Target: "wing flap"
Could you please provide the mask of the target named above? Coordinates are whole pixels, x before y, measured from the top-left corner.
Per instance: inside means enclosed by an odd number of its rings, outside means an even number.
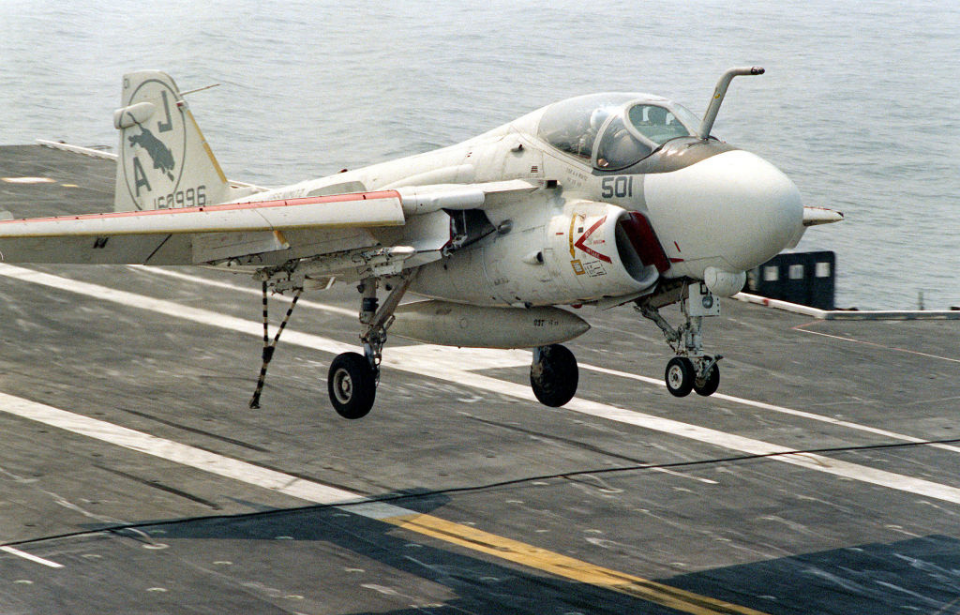
[[[419,239],[426,227],[431,228],[429,236],[442,244],[449,240],[448,217],[440,214],[441,210],[480,208],[536,190],[538,186],[530,182],[515,180],[489,183],[417,186],[384,191],[274,200],[253,200],[209,206],[9,220],[0,219],[0,261],[30,263],[135,264],[178,265],[200,264],[256,255],[269,259],[306,258],[326,253],[285,239],[307,233],[311,247],[327,235],[336,237],[349,232],[352,240],[338,242],[338,250],[369,247],[370,238],[360,241],[354,235],[370,228],[403,227],[407,221],[419,221],[405,239]],[[435,246],[421,249],[432,254],[438,251]]]

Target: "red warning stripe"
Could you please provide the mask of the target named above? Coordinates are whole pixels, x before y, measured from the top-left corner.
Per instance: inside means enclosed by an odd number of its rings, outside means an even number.
[[[396,190],[344,194],[328,196],[299,198],[254,202],[229,203],[216,205],[185,208],[176,208],[149,210],[63,216],[43,218],[4,220],[0,221],[0,225],[6,225],[28,222],[32,223],[68,220],[83,220],[106,219],[148,216],[165,216],[201,212],[220,212],[225,211],[298,206],[340,202],[394,198],[400,200],[401,196]]]

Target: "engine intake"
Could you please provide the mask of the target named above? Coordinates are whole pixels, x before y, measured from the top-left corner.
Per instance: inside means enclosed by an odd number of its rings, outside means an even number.
[[[552,220],[549,235],[553,249],[548,251],[555,259],[553,265],[569,287],[582,289],[583,298],[593,299],[641,292],[653,286],[659,280],[659,275],[669,269],[670,264],[646,216],[639,212],[632,212],[610,204],[581,201],[573,205],[569,212]]]

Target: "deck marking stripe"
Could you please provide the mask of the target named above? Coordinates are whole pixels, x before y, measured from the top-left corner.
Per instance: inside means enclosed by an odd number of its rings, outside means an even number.
[[[897,352],[902,352],[928,358],[936,359],[956,363],[960,363],[960,359],[951,358],[922,352],[913,350],[879,344],[874,342],[871,342],[809,330],[802,328],[815,323],[810,323],[791,328],[791,329],[801,332],[846,342],[860,344]],[[824,321],[815,321],[817,323]]]
[[[345,502],[360,499],[355,493],[306,480],[176,442],[11,395],[0,392],[0,411],[62,429],[77,434],[164,459],[220,476],[235,479],[270,490],[317,503]]]
[[[337,505],[347,512],[398,526],[502,559],[563,577],[577,580],[695,615],[764,615],[759,612],[581,561],[530,545],[504,538],[387,503],[374,501],[353,492],[303,479],[173,441],[0,392],[0,411],[194,468],[206,472],[320,504]],[[4,545],[0,550],[55,568],[63,566]]]
[[[780,413],[826,423],[854,430],[862,431],[911,443],[923,443],[927,440],[857,423],[846,421],[823,415],[816,414],[758,401],[726,395],[721,393],[715,393],[712,398]],[[580,368],[613,376],[640,381],[649,384],[665,388],[665,382],[661,380],[634,374],[586,364],[580,364]],[[932,443],[927,446],[960,454],[960,447],[946,444]]]
[[[635,426],[753,455],[775,455],[769,459],[841,477],[953,503],[960,504],[960,488],[808,453],[797,454],[790,448],[716,430],[574,397],[563,409]],[[0,275],[19,279],[159,313],[208,325],[247,333],[258,337],[262,335],[262,324],[107,287],[73,280],[9,265],[0,265]],[[436,352],[433,346],[407,346],[393,349],[382,364],[392,368],[530,401],[535,399],[529,387],[462,370],[463,355],[451,350]],[[315,335],[290,331],[286,342],[334,354],[347,351],[356,351],[356,347]]]
[[[52,568],[63,568],[63,565],[20,550],[10,546],[0,546],[0,550],[33,562]]]
[[[761,615],[756,610],[705,597],[670,586],[597,566],[523,543],[427,515],[413,514],[382,519],[403,529],[438,539],[582,583],[605,588],[677,610],[698,615],[713,615],[718,613],[748,615]]]
[[[574,397],[563,409],[693,440],[712,445],[753,455],[765,456],[769,459],[844,478],[889,488],[960,505],[960,488],[950,486],[811,453],[798,453],[794,449],[746,437],[583,399]],[[458,359],[454,356],[449,363],[438,364],[434,360],[430,370],[421,373],[464,385],[531,401],[536,401],[529,387],[465,371],[456,371],[454,364]],[[415,350],[419,347],[405,347],[392,350],[390,361],[384,360],[384,364],[396,369],[411,369],[403,364],[403,355],[411,356],[410,348]]]

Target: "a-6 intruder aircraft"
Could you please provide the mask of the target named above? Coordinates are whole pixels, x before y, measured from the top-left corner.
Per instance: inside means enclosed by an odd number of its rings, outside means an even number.
[[[266,293],[325,289],[335,281],[359,282],[361,339],[364,352],[337,355],[329,368],[328,393],[337,412],[348,419],[366,416],[374,402],[387,332],[431,343],[471,347],[534,348],[530,379],[535,396],[547,406],[562,406],[575,395],[579,373],[574,355],[560,343],[584,333],[590,325],[563,306],[595,305],[602,309],[630,303],[662,330],[675,355],[666,366],[665,381],[672,395],[713,394],[719,385],[719,358],[703,353],[702,317],[719,315],[718,297],[729,297],[742,289],[746,272],[799,241],[807,226],[841,220],[838,212],[803,206],[795,184],[767,161],[714,138],[709,134],[732,77],[762,74],[763,68],[730,69],[721,77],[703,120],[675,102],[647,94],[610,93],[582,96],[555,103],[465,142],[435,151],[272,190],[227,180],[172,78],[161,72],[136,72],[123,76],[122,105],[113,118],[120,135],[114,213],[0,221],[0,251],[7,262],[217,266],[251,273],[262,282],[265,308],[264,366],[251,406],[256,408],[273,348],[266,336]],[[677,329],[669,325],[657,309],[680,301],[684,322]],[[399,305],[407,291],[428,297],[426,301]]]

